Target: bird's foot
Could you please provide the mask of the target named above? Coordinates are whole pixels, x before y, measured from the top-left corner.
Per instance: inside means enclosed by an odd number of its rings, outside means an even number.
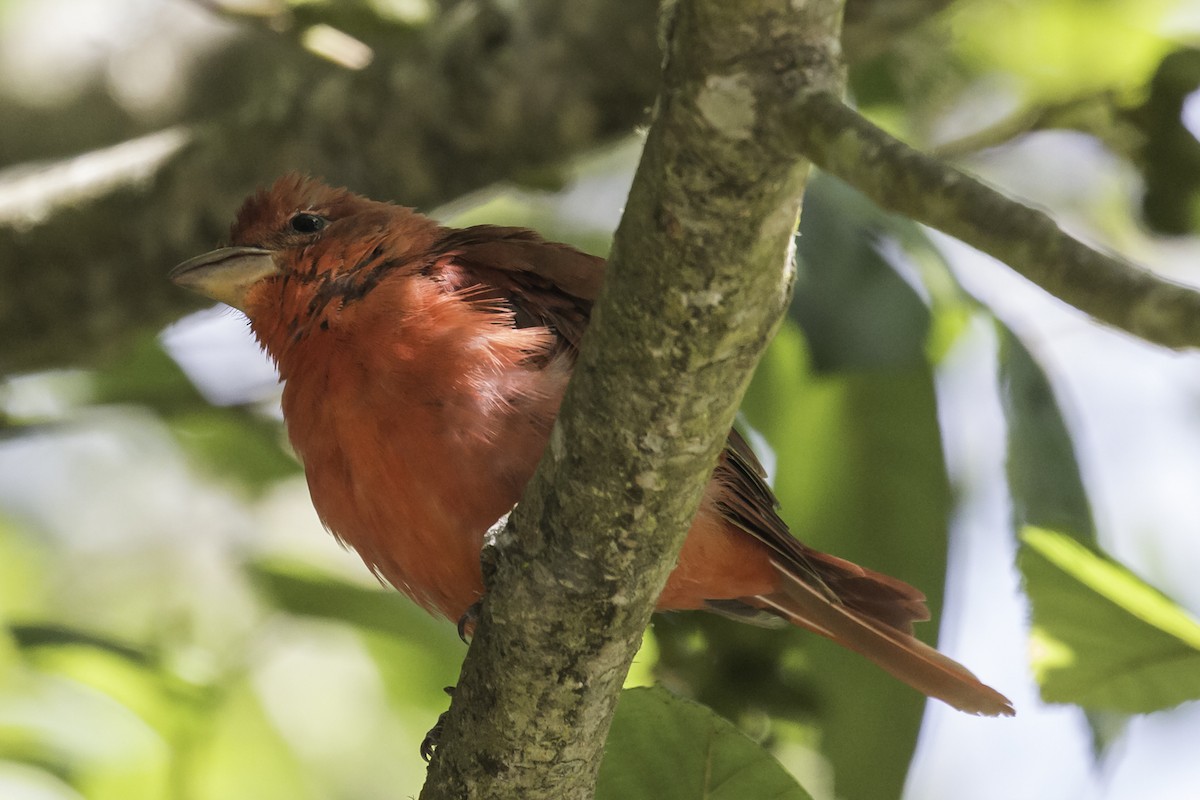
[[[422,741],[420,747],[420,755],[426,763],[430,762],[439,744],[439,741],[444,727],[445,721],[449,711],[440,714],[436,723],[428,732]],[[455,686],[444,687],[444,690],[448,696],[453,697]]]
[[[457,631],[460,638],[465,644],[470,644],[470,639],[479,620],[482,604],[482,600],[478,600],[469,607],[460,618],[457,623]]]

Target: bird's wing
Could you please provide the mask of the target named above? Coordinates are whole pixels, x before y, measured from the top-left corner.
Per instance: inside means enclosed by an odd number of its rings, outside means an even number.
[[[577,349],[603,282],[605,263],[604,259],[584,253],[568,245],[546,241],[528,229],[482,225],[463,229],[448,229],[435,247],[448,271],[454,273],[464,285],[453,287],[465,289],[471,285],[487,287],[480,299],[497,299],[509,304],[518,327],[543,326],[554,330],[570,350]]]
[[[988,714],[1012,714],[1008,699],[978,681],[968,670],[912,637],[912,623],[930,617],[921,592],[906,583],[805,546],[793,536],[776,511],[778,502],[765,481],[765,472],[746,442],[736,431],[731,431],[713,476],[722,487],[715,503],[726,522],[759,539],[773,551],[772,561],[782,578],[779,591],[768,595],[720,601],[712,605],[717,612],[753,621],[767,611],[831,638],[867,656],[904,681],[965,711]],[[506,304],[517,327],[544,326],[556,332],[563,351],[574,353],[578,346],[604,278],[604,261],[565,245],[545,242],[539,235],[524,229],[481,226],[447,232],[437,250],[450,288],[475,292],[484,300]]]
[[[461,229],[449,229],[435,247],[463,289],[471,285],[488,287],[481,299],[500,299],[512,308],[517,326],[543,325],[555,331],[568,349],[577,348],[603,280],[605,261],[562,244],[548,242],[528,229],[484,225]],[[910,633],[912,622],[929,618],[922,593],[903,582],[809,548],[794,537],[776,511],[778,502],[766,482],[764,470],[741,435],[731,430],[714,475],[723,488],[717,506],[726,520],[767,544],[792,574],[803,577],[816,591],[835,602],[842,603],[902,632]]]

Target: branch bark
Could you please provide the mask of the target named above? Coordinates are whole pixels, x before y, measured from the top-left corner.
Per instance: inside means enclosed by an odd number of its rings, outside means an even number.
[[[1000,260],[1043,289],[1098,320],[1146,340],[1174,349],[1200,348],[1200,292],[1191,287],[1169,281],[1120,258],[1094,249],[1065,233],[1048,214],[1013,200],[941,160],[924,154],[887,135],[831,93],[807,91],[792,99],[787,112],[791,124],[788,135],[799,152],[827,171],[857,188],[882,207],[943,231]]]
[[[809,164],[779,151],[782,106],[802,86],[840,92],[840,3],[836,0],[684,0],[666,8],[667,57],[657,113],[614,245],[609,274],[547,452],[485,571],[489,589],[422,798],[586,798],[592,795],[605,739],[621,684],[688,528],[747,383],[787,304],[794,275],[790,249]]]

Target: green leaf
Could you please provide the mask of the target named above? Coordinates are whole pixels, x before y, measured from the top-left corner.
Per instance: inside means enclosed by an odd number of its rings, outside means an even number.
[[[1185,105],[1200,87],[1200,48],[1186,47],[1173,52],[1163,59],[1150,84],[1149,95],[1144,104],[1131,115],[1139,127],[1143,138],[1135,161],[1142,171],[1145,189],[1142,201],[1143,220],[1156,232],[1173,235],[1184,235],[1200,231],[1200,143],[1184,119]]]
[[[277,421],[263,418],[245,408],[214,408],[203,399],[183,372],[164,350],[156,337],[145,336],[137,340],[122,356],[92,376],[93,402],[141,405],[156,411],[168,425],[180,444],[199,465],[213,475],[254,491],[260,491],[276,481],[298,473],[301,467],[282,446],[281,427]]]
[[[367,588],[341,579],[296,562],[273,560],[249,564],[248,569],[254,584],[267,595],[274,606],[294,614],[344,622],[356,627],[407,640],[457,641],[453,625],[433,618],[404,596],[393,590]]]
[[[1094,549],[1098,547],[1091,508],[1082,479],[1069,432],[1047,375],[1016,335],[1002,323],[997,323],[999,335],[999,372],[1002,406],[1007,425],[1006,470],[1013,510],[1014,531],[1028,525],[1057,530],[1071,536],[1083,546]],[[1124,729],[1124,716],[1092,710],[1087,715],[1094,751],[1099,757]],[[1054,609],[1043,609],[1041,595],[1030,592],[1035,617],[1055,614]],[[1018,562],[1028,583],[1027,560],[1019,557]],[[1041,684],[1042,672],[1035,665],[1035,674]]]
[[[810,545],[913,583],[926,593],[936,619],[945,580],[949,497],[929,354],[944,351],[960,330],[969,305],[946,271],[944,262],[914,223],[878,210],[853,190],[829,176],[819,176],[808,193],[798,241],[801,267],[793,313],[805,333],[803,343],[786,328],[760,366],[743,407],[749,422],[762,433],[778,455],[776,490],[784,517],[798,537]],[[803,656],[790,661],[804,665],[818,713],[822,751],[833,764],[838,795],[852,800],[900,797],[921,722],[925,699],[865,660],[825,640],[798,631],[792,635]],[[888,240],[908,253],[907,265],[921,281],[922,294],[900,275],[883,253]],[[925,624],[918,632],[932,642],[937,627]],[[884,725],[863,725],[865,719],[887,720]]]
[[[1074,703],[1090,709],[1142,714],[1171,707],[1183,702],[1200,698],[1200,623],[1165,596],[1121,565],[1062,533],[1031,527],[1023,530],[1020,563],[1033,604],[1033,665],[1047,702]]]
[[[796,536],[812,546],[910,582],[925,592],[936,620],[945,580],[948,517],[951,499],[943,458],[932,372],[927,365],[895,371],[806,375],[802,346],[793,328],[785,328],[760,368],[743,407],[748,419],[775,448],[778,458],[776,488],[783,516]],[[833,764],[839,797],[875,799],[900,796],[920,726],[925,699],[860,656],[812,634],[795,631],[797,645],[802,647],[821,725],[822,750]],[[923,624],[917,632],[929,642],[936,637],[936,624]]]
[[[811,798],[773,757],[727,721],[700,705],[677,697],[660,688],[635,688],[622,692],[602,763],[596,797],[600,800],[804,800]]]
[[[157,337],[152,334],[143,334],[132,342],[128,348],[92,376],[93,402],[99,404],[132,404],[148,406],[162,413],[175,412],[203,407],[207,404],[179,366],[163,349]]]
[[[254,798],[258,800],[304,800],[323,796],[313,784],[307,766],[268,717],[250,683],[240,681],[227,687],[223,699],[203,737],[187,755],[189,770],[181,777],[188,782],[177,789],[178,795],[201,800],[223,800],[227,798]]]
[[[1016,530],[1028,525],[1054,529],[1068,533],[1085,544],[1095,545],[1095,535],[1091,509],[1083,484],[1070,435],[1047,376],[1018,338],[1007,328],[1000,324],[1000,377],[1002,405],[1008,429],[1006,471],[1012,499]]]
[[[901,227],[916,227],[879,210],[857,191],[833,177],[818,172],[807,191],[797,244],[798,278],[791,314],[803,329],[816,371],[907,368],[924,364],[931,315],[924,302],[880,253],[879,242],[887,235],[895,236]]]
[[[255,492],[264,490],[277,481],[298,473],[302,466],[281,447],[281,429],[276,421],[258,417],[243,409],[202,407],[190,412],[176,414],[168,420],[170,428],[183,448],[208,473]]]
[[[83,647],[97,650],[116,656],[143,667],[152,667],[156,660],[155,656],[146,649],[113,639],[102,635],[63,625],[53,624],[14,624],[9,627],[9,632],[17,645],[24,649],[44,647]]]
[[[907,218],[881,210],[858,191],[830,175],[817,172],[809,188],[797,240],[798,281],[791,313],[805,333],[816,371],[902,369],[923,366],[929,359],[937,363],[964,329],[977,303],[960,288],[941,251],[934,245],[925,229]]]
[[[27,663],[39,673],[68,679],[105,695],[165,738],[174,737],[185,724],[204,712],[211,694],[211,686],[188,679],[163,665],[164,657],[156,648],[126,643],[68,625],[11,625],[12,637],[25,652]]]
[[[160,733],[149,728],[120,702],[86,685],[31,670],[23,677],[17,692],[0,695],[0,760],[16,760],[42,771],[75,790],[61,796],[85,797],[91,800],[164,797],[167,790],[167,758]]]
[[[399,751],[416,753],[424,733],[449,703],[442,688],[456,681],[459,666],[466,650],[451,622],[431,616],[406,597],[391,588],[369,588],[333,576],[302,564],[280,560],[254,562],[248,568],[252,579],[274,607],[299,616],[347,625],[359,634],[366,651],[377,667],[391,708],[416,719],[399,739]]]

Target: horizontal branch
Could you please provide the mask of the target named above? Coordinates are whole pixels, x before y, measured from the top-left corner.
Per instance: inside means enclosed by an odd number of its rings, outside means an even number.
[[[1054,296],[1099,320],[1146,340],[1174,349],[1200,347],[1200,291],[1165,279],[1118,257],[1093,248],[1066,234],[1048,214],[1011,199],[946,162],[919,152],[890,136],[828,92],[809,92],[795,98],[788,111],[791,124],[788,135],[799,151],[823,169],[855,187],[881,206],[951,235],[1001,261]]]

